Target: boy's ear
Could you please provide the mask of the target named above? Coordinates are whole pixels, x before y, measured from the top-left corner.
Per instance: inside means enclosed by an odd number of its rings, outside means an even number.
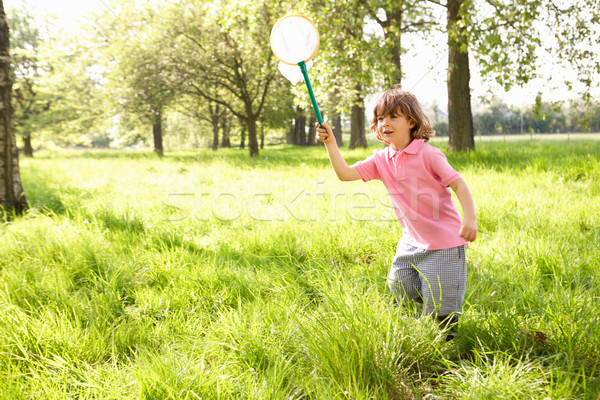
[[[416,122],[415,120],[411,118],[409,121],[409,125],[411,129],[415,127],[417,123]]]

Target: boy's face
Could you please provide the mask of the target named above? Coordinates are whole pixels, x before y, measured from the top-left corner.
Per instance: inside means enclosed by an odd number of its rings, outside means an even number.
[[[378,123],[377,128],[381,138],[387,143],[397,148],[404,146],[405,147],[411,140],[411,130],[415,125],[414,121],[408,119],[405,115],[398,111],[392,113],[378,116]]]

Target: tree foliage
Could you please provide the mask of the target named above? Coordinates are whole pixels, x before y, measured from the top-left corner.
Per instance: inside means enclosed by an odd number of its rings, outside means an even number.
[[[600,39],[600,1],[572,0],[561,2],[550,0],[521,1],[505,0],[486,0],[473,3],[474,10],[467,11],[469,38],[484,75],[489,75],[506,90],[516,85],[523,85],[539,75],[540,67],[549,60],[575,70],[580,80],[588,89],[600,73],[600,57],[595,47]],[[572,88],[572,82],[564,82]]]
[[[379,47],[378,41],[369,39],[365,32],[366,19],[371,15],[368,4],[364,1],[352,0],[344,0],[331,3],[323,2],[314,2],[313,11],[319,20],[326,21],[327,34],[322,35],[320,55],[316,64],[315,71],[319,88],[325,98],[334,99],[337,107],[350,112],[351,116],[351,135],[349,147],[354,148],[359,146],[366,147],[364,98],[374,86],[374,82],[381,78],[380,71],[373,67],[377,52],[373,50]]]
[[[57,144],[91,144],[99,136],[102,123],[100,116],[105,108],[103,85],[105,78],[100,67],[98,52],[94,50],[94,43],[83,32],[76,36],[68,33],[53,21],[42,18],[25,6],[12,10],[8,18],[13,38],[11,49],[13,53],[12,68],[15,82],[13,99],[16,132],[24,138],[25,153],[32,152],[36,138],[40,141],[48,139]]]
[[[291,11],[309,14],[321,30],[321,45],[310,74],[320,106],[331,122],[338,121],[340,113],[351,122],[351,148],[366,145],[366,122],[365,98],[388,87],[401,84],[403,76],[402,55],[408,46],[402,35],[418,32],[426,37],[433,28],[447,33],[449,49],[449,131],[451,147],[457,150],[473,149],[473,118],[470,108],[470,53],[487,81],[505,89],[526,84],[538,76],[541,65],[549,59],[577,71],[578,77],[564,83],[574,88],[583,87],[578,112],[570,111],[571,119],[587,118],[586,103],[592,101],[590,89],[599,79],[598,51],[599,1],[570,0],[560,3],[549,0],[377,0],[359,1],[353,0],[301,2],[295,0],[259,1],[164,0],[151,2],[105,0],[110,7],[88,18],[87,28],[75,37],[55,27],[45,30],[39,26],[37,18],[21,18],[14,50],[21,61],[13,65],[27,72],[15,72],[15,87],[26,101],[17,106],[17,125],[22,135],[34,133],[36,138],[51,137],[56,142],[81,144],[108,143],[130,132],[134,126],[152,127],[157,152],[163,148],[156,138],[182,124],[177,121],[164,122],[182,115],[201,121],[193,129],[204,129],[214,149],[228,142],[234,126],[240,126],[243,147],[247,143],[251,156],[258,155],[260,132],[266,129],[283,136],[294,130],[306,142],[306,131],[298,119],[311,115],[307,92],[302,83],[293,88],[277,71],[277,63],[268,45],[270,30],[277,19]]]
[[[108,87],[120,110],[134,114],[144,122],[152,127],[153,134],[154,150],[160,157],[163,153],[162,129],[165,112],[178,90],[168,67],[169,52],[173,49],[163,43],[168,14],[165,10],[166,2],[157,2],[141,5],[130,0],[120,3],[103,15],[113,27],[109,35],[110,39],[103,48],[107,61],[106,67],[108,79]]]
[[[171,36],[175,47],[179,50],[170,61],[183,90],[187,93],[205,101],[223,106],[244,122],[248,130],[250,156],[259,155],[257,132],[257,122],[264,111],[268,95],[278,72],[273,66],[274,57],[270,49],[265,45],[271,28],[277,17],[277,3],[268,2],[244,1],[209,2],[191,1],[181,8],[178,16],[179,24],[172,26]]]
[[[51,72],[52,67],[47,60],[42,59],[41,45],[44,26],[36,22],[33,15],[26,8],[22,7],[12,11],[7,17],[9,26],[12,32],[11,41],[12,70],[14,78],[13,95],[12,100],[14,112],[13,118],[16,131],[23,137],[25,154],[33,157],[33,149],[31,143],[31,135],[44,121],[39,115],[49,110],[53,99],[44,88],[43,76]]]

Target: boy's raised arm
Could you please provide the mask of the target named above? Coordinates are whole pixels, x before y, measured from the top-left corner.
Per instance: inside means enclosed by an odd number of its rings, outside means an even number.
[[[333,134],[330,127],[324,123],[320,125],[317,122],[317,128],[318,140],[324,143],[327,149],[329,158],[332,166],[336,174],[341,181],[352,181],[362,179],[362,178],[356,168],[348,166],[340,152]]]

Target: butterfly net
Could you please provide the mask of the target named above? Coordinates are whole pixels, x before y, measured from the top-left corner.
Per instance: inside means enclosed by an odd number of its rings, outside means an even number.
[[[295,85],[304,78],[298,66],[298,63],[304,61],[308,70],[312,64],[311,60],[317,52],[319,44],[319,34],[317,29],[313,22],[305,16],[294,14],[282,18],[277,22],[272,31],[270,39],[271,47],[275,55],[280,61],[278,68],[283,75]]]

